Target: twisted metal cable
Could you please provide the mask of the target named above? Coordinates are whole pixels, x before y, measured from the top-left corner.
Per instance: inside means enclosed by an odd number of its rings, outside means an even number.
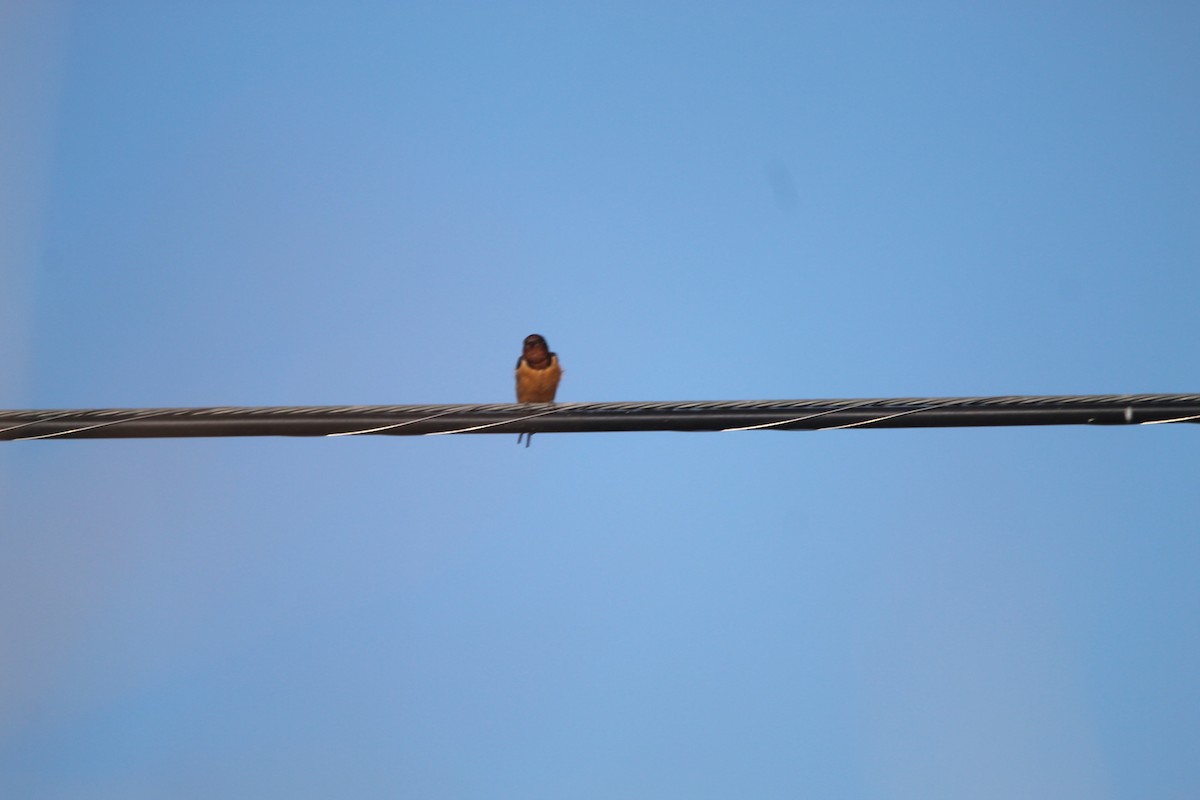
[[[1158,424],[1200,421],[1200,394],[1142,394],[1126,395],[774,400],[748,401],[618,402],[543,404],[421,405],[48,410],[0,410],[0,440],[184,437],[406,435],[441,435],[467,433],[564,433],[568,432],[810,430],[832,429],[1091,424],[1106,425]]]

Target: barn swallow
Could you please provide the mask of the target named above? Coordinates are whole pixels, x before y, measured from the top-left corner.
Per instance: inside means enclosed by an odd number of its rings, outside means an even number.
[[[516,379],[516,395],[518,403],[553,403],[562,372],[557,355],[549,350],[545,338],[538,334],[531,334],[524,339],[523,352],[517,363],[515,375]],[[526,447],[528,447],[533,433],[519,434],[518,444],[522,436],[526,437]]]

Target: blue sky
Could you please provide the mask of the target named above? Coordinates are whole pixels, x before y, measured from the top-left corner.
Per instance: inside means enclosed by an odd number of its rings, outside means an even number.
[[[560,401],[1196,392],[1200,291],[1200,11],[1186,3],[641,4],[1,3],[0,8],[0,370],[0,403],[10,408],[507,402],[523,336],[544,333],[565,365]],[[1200,583],[1200,507],[1192,426],[540,436],[528,451],[508,436],[3,443],[0,457],[0,795],[28,798],[427,796],[432,797],[1191,797],[1200,791]]]

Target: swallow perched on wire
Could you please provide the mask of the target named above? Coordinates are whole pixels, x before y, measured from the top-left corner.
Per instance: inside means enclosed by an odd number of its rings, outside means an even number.
[[[518,403],[553,403],[562,372],[557,355],[549,350],[548,345],[544,337],[538,334],[531,334],[524,339],[523,352],[517,363],[515,375],[516,379],[516,397]],[[533,433],[524,433],[518,435],[518,444],[524,436],[528,448]]]

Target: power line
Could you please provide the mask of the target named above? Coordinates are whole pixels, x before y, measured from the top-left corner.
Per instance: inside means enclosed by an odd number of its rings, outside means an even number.
[[[618,402],[543,404],[434,405],[43,410],[0,410],[0,440],[189,437],[396,435],[434,435],[468,433],[540,433],[650,431],[826,430],[831,429],[1093,424],[1116,425],[1200,422],[1200,394],[1144,394],[1138,395],[1042,396],[663,402]]]

